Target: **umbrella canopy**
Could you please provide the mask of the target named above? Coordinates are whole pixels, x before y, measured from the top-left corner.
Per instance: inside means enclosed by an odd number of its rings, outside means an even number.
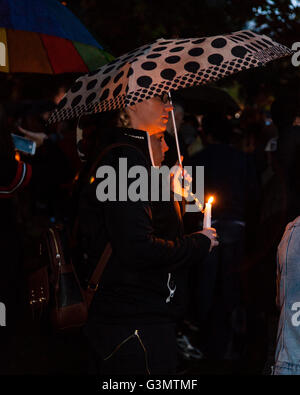
[[[197,114],[204,114],[210,112],[211,110],[224,112],[227,114],[233,115],[241,110],[237,102],[233,99],[229,93],[222,89],[217,88],[208,86],[196,86],[194,87],[188,88],[176,91],[172,96],[175,101],[182,101],[186,112]]]
[[[154,43],[143,46],[118,58],[96,71],[79,78],[67,92],[60,102],[57,109],[50,115],[49,123],[80,116],[87,112],[95,112],[111,110],[122,108],[150,98],[154,95],[160,95],[165,92],[202,84],[219,79],[242,70],[263,65],[272,60],[284,56],[292,54],[291,50],[264,35],[260,35],[247,30],[221,36],[184,39],[158,39]]]
[[[96,69],[114,59],[111,55],[107,53],[73,14],[57,0],[0,0],[0,72],[22,72],[54,74],[69,72],[88,72]]]

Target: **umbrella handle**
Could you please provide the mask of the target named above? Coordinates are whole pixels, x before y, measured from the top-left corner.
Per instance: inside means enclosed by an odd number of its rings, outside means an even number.
[[[176,142],[178,157],[179,164],[182,166],[182,164],[180,150],[178,138],[177,129],[175,119],[174,109],[171,110],[171,114],[173,125],[174,133]],[[168,94],[170,102],[170,105],[173,106],[173,104],[171,94],[169,90]]]
[[[175,138],[176,142],[178,157],[179,163],[181,167],[182,165],[180,150],[178,138],[177,129],[176,125],[175,118],[174,110],[172,108],[171,113],[174,131]],[[188,191],[189,195],[193,197],[196,204],[200,212],[201,211],[203,210],[203,206],[195,195],[191,190],[189,187]],[[171,95],[171,94],[172,93],[168,92],[169,99],[170,101],[170,105],[173,106]]]

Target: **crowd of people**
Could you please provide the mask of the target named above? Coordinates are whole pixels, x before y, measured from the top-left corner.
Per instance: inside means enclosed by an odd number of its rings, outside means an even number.
[[[274,98],[269,115],[252,105],[233,115],[219,111],[212,105],[210,111],[191,114],[186,111],[184,100],[178,99],[173,103],[183,166],[204,166],[205,197],[214,196],[211,228],[203,229],[203,214],[185,212],[185,203],[174,200],[174,194],[179,193],[174,180],[171,186],[171,201],[125,201],[99,202],[96,197],[97,182],[90,183],[86,176],[101,152],[111,146],[99,164],[114,167],[118,178],[118,158],[127,158],[128,167],[138,165],[147,168],[178,165],[178,154],[170,112],[172,108],[167,95],[161,95],[119,111],[82,117],[79,121],[66,121],[56,125],[46,124],[55,103],[49,100],[3,104],[0,113],[0,158],[1,162],[0,201],[2,223],[1,248],[5,257],[0,268],[0,301],[6,305],[7,323],[1,346],[7,357],[1,368],[4,372],[21,373],[34,357],[26,354],[26,346],[40,348],[45,346],[45,332],[60,352],[52,352],[52,362],[45,362],[45,354],[34,362],[55,371],[60,353],[70,360],[75,353],[83,372],[89,359],[89,372],[101,374],[173,374],[188,371],[191,362],[220,361],[236,362],[245,370],[269,374],[274,363],[279,310],[276,306],[276,252],[286,225],[299,215],[298,178],[300,138],[299,127],[300,107],[298,98],[290,95]],[[36,250],[42,232],[51,224],[72,222],[76,211],[79,217],[78,249],[93,268],[108,241],[112,247],[112,252],[91,307],[88,321],[80,335],[66,334],[61,338],[32,318],[27,295],[26,278],[39,262]],[[14,150],[11,132],[36,142],[36,151],[33,156]],[[80,145],[76,145],[76,129],[81,131]],[[78,335],[82,344],[78,348]]]

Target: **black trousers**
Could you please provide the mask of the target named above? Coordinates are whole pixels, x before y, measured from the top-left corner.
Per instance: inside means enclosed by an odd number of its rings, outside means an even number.
[[[176,335],[174,324],[130,325],[102,325],[92,326],[90,325],[83,330],[88,340],[90,351],[90,366],[89,373],[100,375],[126,375],[175,374],[177,362]]]

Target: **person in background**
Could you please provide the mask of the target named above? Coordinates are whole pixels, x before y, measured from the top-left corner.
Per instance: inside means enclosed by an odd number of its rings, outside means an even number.
[[[300,217],[298,216],[286,226],[284,233],[278,246],[277,257],[276,300],[276,304],[280,314],[277,327],[277,334],[274,347],[273,362],[271,366],[271,374],[276,375],[300,375],[300,366],[299,362],[300,358],[299,306],[300,297],[299,274],[300,242],[299,244],[300,232]]]
[[[182,127],[182,133],[187,150],[188,159],[186,164],[190,164],[193,156],[204,148],[204,143],[201,126],[202,119],[203,115],[198,115],[190,114],[185,117],[185,121]]]
[[[300,128],[299,124],[300,110],[300,96],[298,92],[290,92],[290,93],[280,96],[272,103],[271,110],[272,119],[278,130],[277,150],[274,153],[274,160],[278,166],[278,170],[282,173],[283,186],[286,196],[286,219],[285,224],[295,219],[295,217],[299,214],[300,210],[299,196],[300,192],[299,171],[300,173]]]
[[[178,161],[178,154],[175,136],[174,131],[174,124],[172,118],[170,114],[166,128],[165,139],[166,143],[168,146],[168,150],[166,151],[164,160],[162,164],[171,167],[175,165]],[[174,114],[176,127],[177,129],[177,133],[180,150],[181,155],[185,158],[186,154],[185,144],[180,133],[180,129],[184,120],[184,108],[182,104],[178,102],[174,102]]]
[[[203,356],[202,352],[193,345],[189,336],[189,329],[186,324],[186,317],[183,317],[183,319],[177,322],[177,335],[178,357],[178,370],[181,371],[185,369],[186,365],[185,360],[200,360]],[[195,140],[193,135],[197,132],[190,123],[185,122],[185,113],[183,105],[179,102],[174,102],[174,115],[176,126],[182,163],[188,163],[189,161],[187,147]],[[165,158],[161,165],[166,165],[170,168],[178,163],[178,154],[174,130],[174,123],[170,114],[168,121],[166,131],[164,135],[168,149],[165,153]],[[183,221],[185,230],[189,228],[189,223],[191,220],[191,214],[189,215],[183,215]],[[180,202],[180,206],[182,214],[185,212],[184,205],[185,203],[183,198],[183,202]],[[194,215],[192,215],[192,219],[195,223]],[[184,127],[184,133],[182,133],[182,127]],[[189,120],[194,119],[189,116]],[[189,299],[187,295],[185,299]]]
[[[232,123],[221,113],[211,113],[203,116],[202,127],[208,144],[205,148],[193,157],[193,166],[204,166],[205,194],[205,201],[212,195],[214,199],[212,218],[212,224],[216,229],[221,243],[208,257],[202,266],[194,267],[198,269],[191,276],[193,293],[191,297],[194,307],[195,319],[200,329],[200,349],[211,359],[238,359],[242,357],[243,345],[241,340],[245,334],[245,310],[243,304],[243,297],[241,275],[245,244],[245,230],[249,218],[255,218],[255,209],[259,196],[259,191],[255,167],[250,157],[244,153],[235,149],[230,145],[232,129]]]
[[[60,142],[64,137],[57,133],[55,129],[47,127],[47,121],[50,111],[54,109],[55,105],[50,101],[44,101],[30,102],[20,113],[14,128],[14,132],[20,135],[36,142],[36,153],[28,159],[32,166],[34,172],[31,184],[31,210],[34,217],[40,217],[42,222],[53,221],[64,221],[68,214],[68,209],[69,191],[65,186],[72,183],[75,173],[69,159],[60,146]]]
[[[300,185],[299,181],[300,163],[299,157],[300,151],[300,128],[297,123],[300,112],[299,91],[290,88],[287,92],[283,92],[277,96],[271,106],[271,114],[273,122],[277,129],[277,138],[273,140],[273,147],[269,147],[269,177],[264,186],[259,231],[257,235],[257,241],[256,249],[259,255],[261,265],[265,269],[260,275],[262,285],[255,293],[254,305],[264,309],[266,315],[268,327],[268,356],[265,366],[264,371],[269,374],[273,365],[276,346],[279,347],[276,335],[278,324],[281,328],[284,323],[275,304],[276,292],[276,257],[280,256],[280,269],[287,258],[283,258],[284,250],[281,240],[294,230],[295,236],[299,229],[295,219],[299,216],[300,208],[299,201]],[[277,263],[277,281],[283,286],[292,284],[289,267],[280,275]],[[281,313],[288,310],[288,305],[284,300],[282,292],[277,289],[277,299],[280,295],[280,303]],[[291,269],[296,250],[292,252],[292,243],[290,248],[285,247],[287,255],[291,255]],[[282,358],[284,352],[280,353],[278,348],[276,360],[287,361],[286,357]],[[282,341],[288,332],[278,337]],[[285,230],[286,234],[282,236]]]
[[[0,370],[2,374],[8,373],[12,374],[17,372],[18,356],[20,351],[18,347],[17,337],[20,333],[23,323],[25,304],[25,290],[23,264],[23,240],[19,225],[18,213],[21,202],[17,200],[17,196],[23,188],[27,186],[31,178],[32,173],[31,166],[24,161],[16,160],[16,155],[6,115],[2,106],[0,109],[0,216],[1,220],[0,247],[1,254],[0,267],[0,298],[1,306],[5,306],[6,317],[3,323],[3,315],[1,317],[0,336],[0,345],[1,353]]]

